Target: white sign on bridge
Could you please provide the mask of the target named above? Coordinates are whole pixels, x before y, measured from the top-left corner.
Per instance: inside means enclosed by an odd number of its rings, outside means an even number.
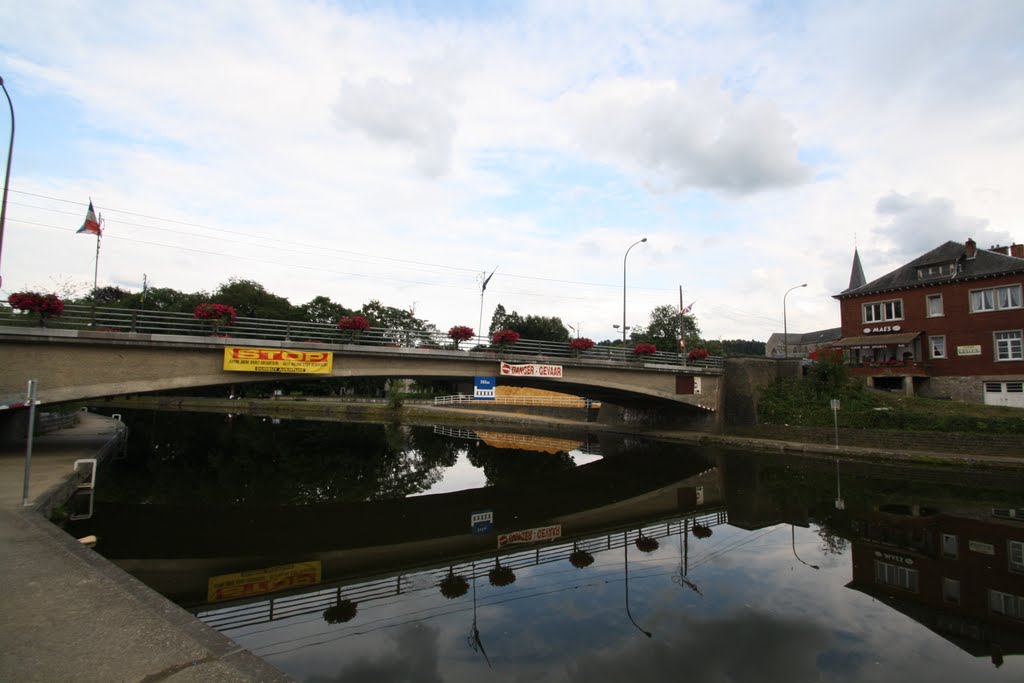
[[[561,378],[563,375],[563,368],[559,365],[531,364],[512,364],[505,362],[500,362],[500,375],[505,376],[549,377]]]

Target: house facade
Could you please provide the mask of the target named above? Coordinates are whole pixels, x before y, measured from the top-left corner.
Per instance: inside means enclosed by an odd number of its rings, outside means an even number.
[[[804,333],[772,333],[765,345],[765,356],[771,358],[806,358],[823,346],[827,346],[841,337],[841,328],[832,328]]]
[[[1012,406],[1024,408],[1024,250],[1024,245],[981,249],[970,238],[965,243],[947,242],[876,280],[865,282],[856,251],[849,289],[833,297],[840,301],[842,337],[832,346],[842,349],[855,375],[862,376],[869,385],[923,396]]]

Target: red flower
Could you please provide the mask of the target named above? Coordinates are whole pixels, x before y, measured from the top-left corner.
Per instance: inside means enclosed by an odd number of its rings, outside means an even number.
[[[492,337],[492,342],[501,346],[508,344],[513,344],[519,341],[520,337],[520,333],[507,329],[495,333]]]
[[[220,324],[229,325],[233,323],[237,317],[235,308],[229,305],[214,303],[201,303],[195,307],[194,314],[194,319],[206,320],[210,320]]]
[[[709,352],[706,349],[699,348],[691,350],[688,354],[688,360],[704,360],[709,356]]]
[[[51,317],[60,316],[64,309],[64,302],[55,294],[43,294],[32,291],[15,292],[9,296],[8,303],[16,310],[27,311],[38,313],[41,321]]]
[[[588,338],[583,338],[581,337],[571,340],[570,344],[570,348],[581,353],[590,349],[595,346],[595,342]]]
[[[638,355],[647,355],[655,353],[657,349],[655,345],[648,343],[639,343],[634,347],[633,352]]]
[[[338,321],[337,325],[339,329],[361,332],[369,329],[370,325],[367,319],[362,316],[356,315],[354,316],[347,316],[343,317]]]
[[[447,334],[450,338],[457,343],[468,340],[475,336],[474,329],[461,325],[451,327]]]

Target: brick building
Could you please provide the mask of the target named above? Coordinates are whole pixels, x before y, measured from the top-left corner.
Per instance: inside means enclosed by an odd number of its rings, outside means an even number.
[[[1024,654],[1024,509],[993,507],[982,510],[962,510],[943,512],[917,507],[890,505],[857,522],[858,534],[851,547],[852,577],[849,587],[868,594],[916,620],[975,656],[991,656],[999,664],[1003,655]]]
[[[971,238],[965,244],[949,241],[880,278],[866,283],[858,254],[855,250],[849,288],[833,297],[840,301],[842,337],[832,345],[843,350],[853,372],[877,388],[903,390],[906,394],[1024,407],[1024,245],[979,249]]]

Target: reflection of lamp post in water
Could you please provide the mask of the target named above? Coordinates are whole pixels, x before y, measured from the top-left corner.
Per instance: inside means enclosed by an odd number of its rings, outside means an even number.
[[[481,652],[485,658],[489,668],[492,668],[489,659],[483,646],[477,626],[477,611],[476,588],[476,584],[475,561],[471,565],[471,569],[473,596],[473,617],[472,628],[467,640],[470,647],[475,651]]]
[[[627,533],[623,532],[624,542],[624,553],[625,575],[625,603],[627,615],[634,626],[648,637],[653,637],[650,632],[645,630],[637,624],[630,613],[629,602],[628,564],[628,545],[629,545]]]
[[[796,559],[803,564],[816,570],[820,570],[820,567],[816,565],[807,563],[797,556],[795,548],[795,526],[791,524],[791,541],[793,554]]]
[[[835,508],[838,510],[845,510],[845,502],[842,497],[841,492],[840,478],[839,465],[839,460],[836,458],[837,491],[837,496],[835,502]]]
[[[689,519],[683,519],[680,524],[680,564],[677,572],[673,574],[672,581],[682,586],[686,586],[702,597],[702,593],[694,583],[688,579],[688,531]]]

